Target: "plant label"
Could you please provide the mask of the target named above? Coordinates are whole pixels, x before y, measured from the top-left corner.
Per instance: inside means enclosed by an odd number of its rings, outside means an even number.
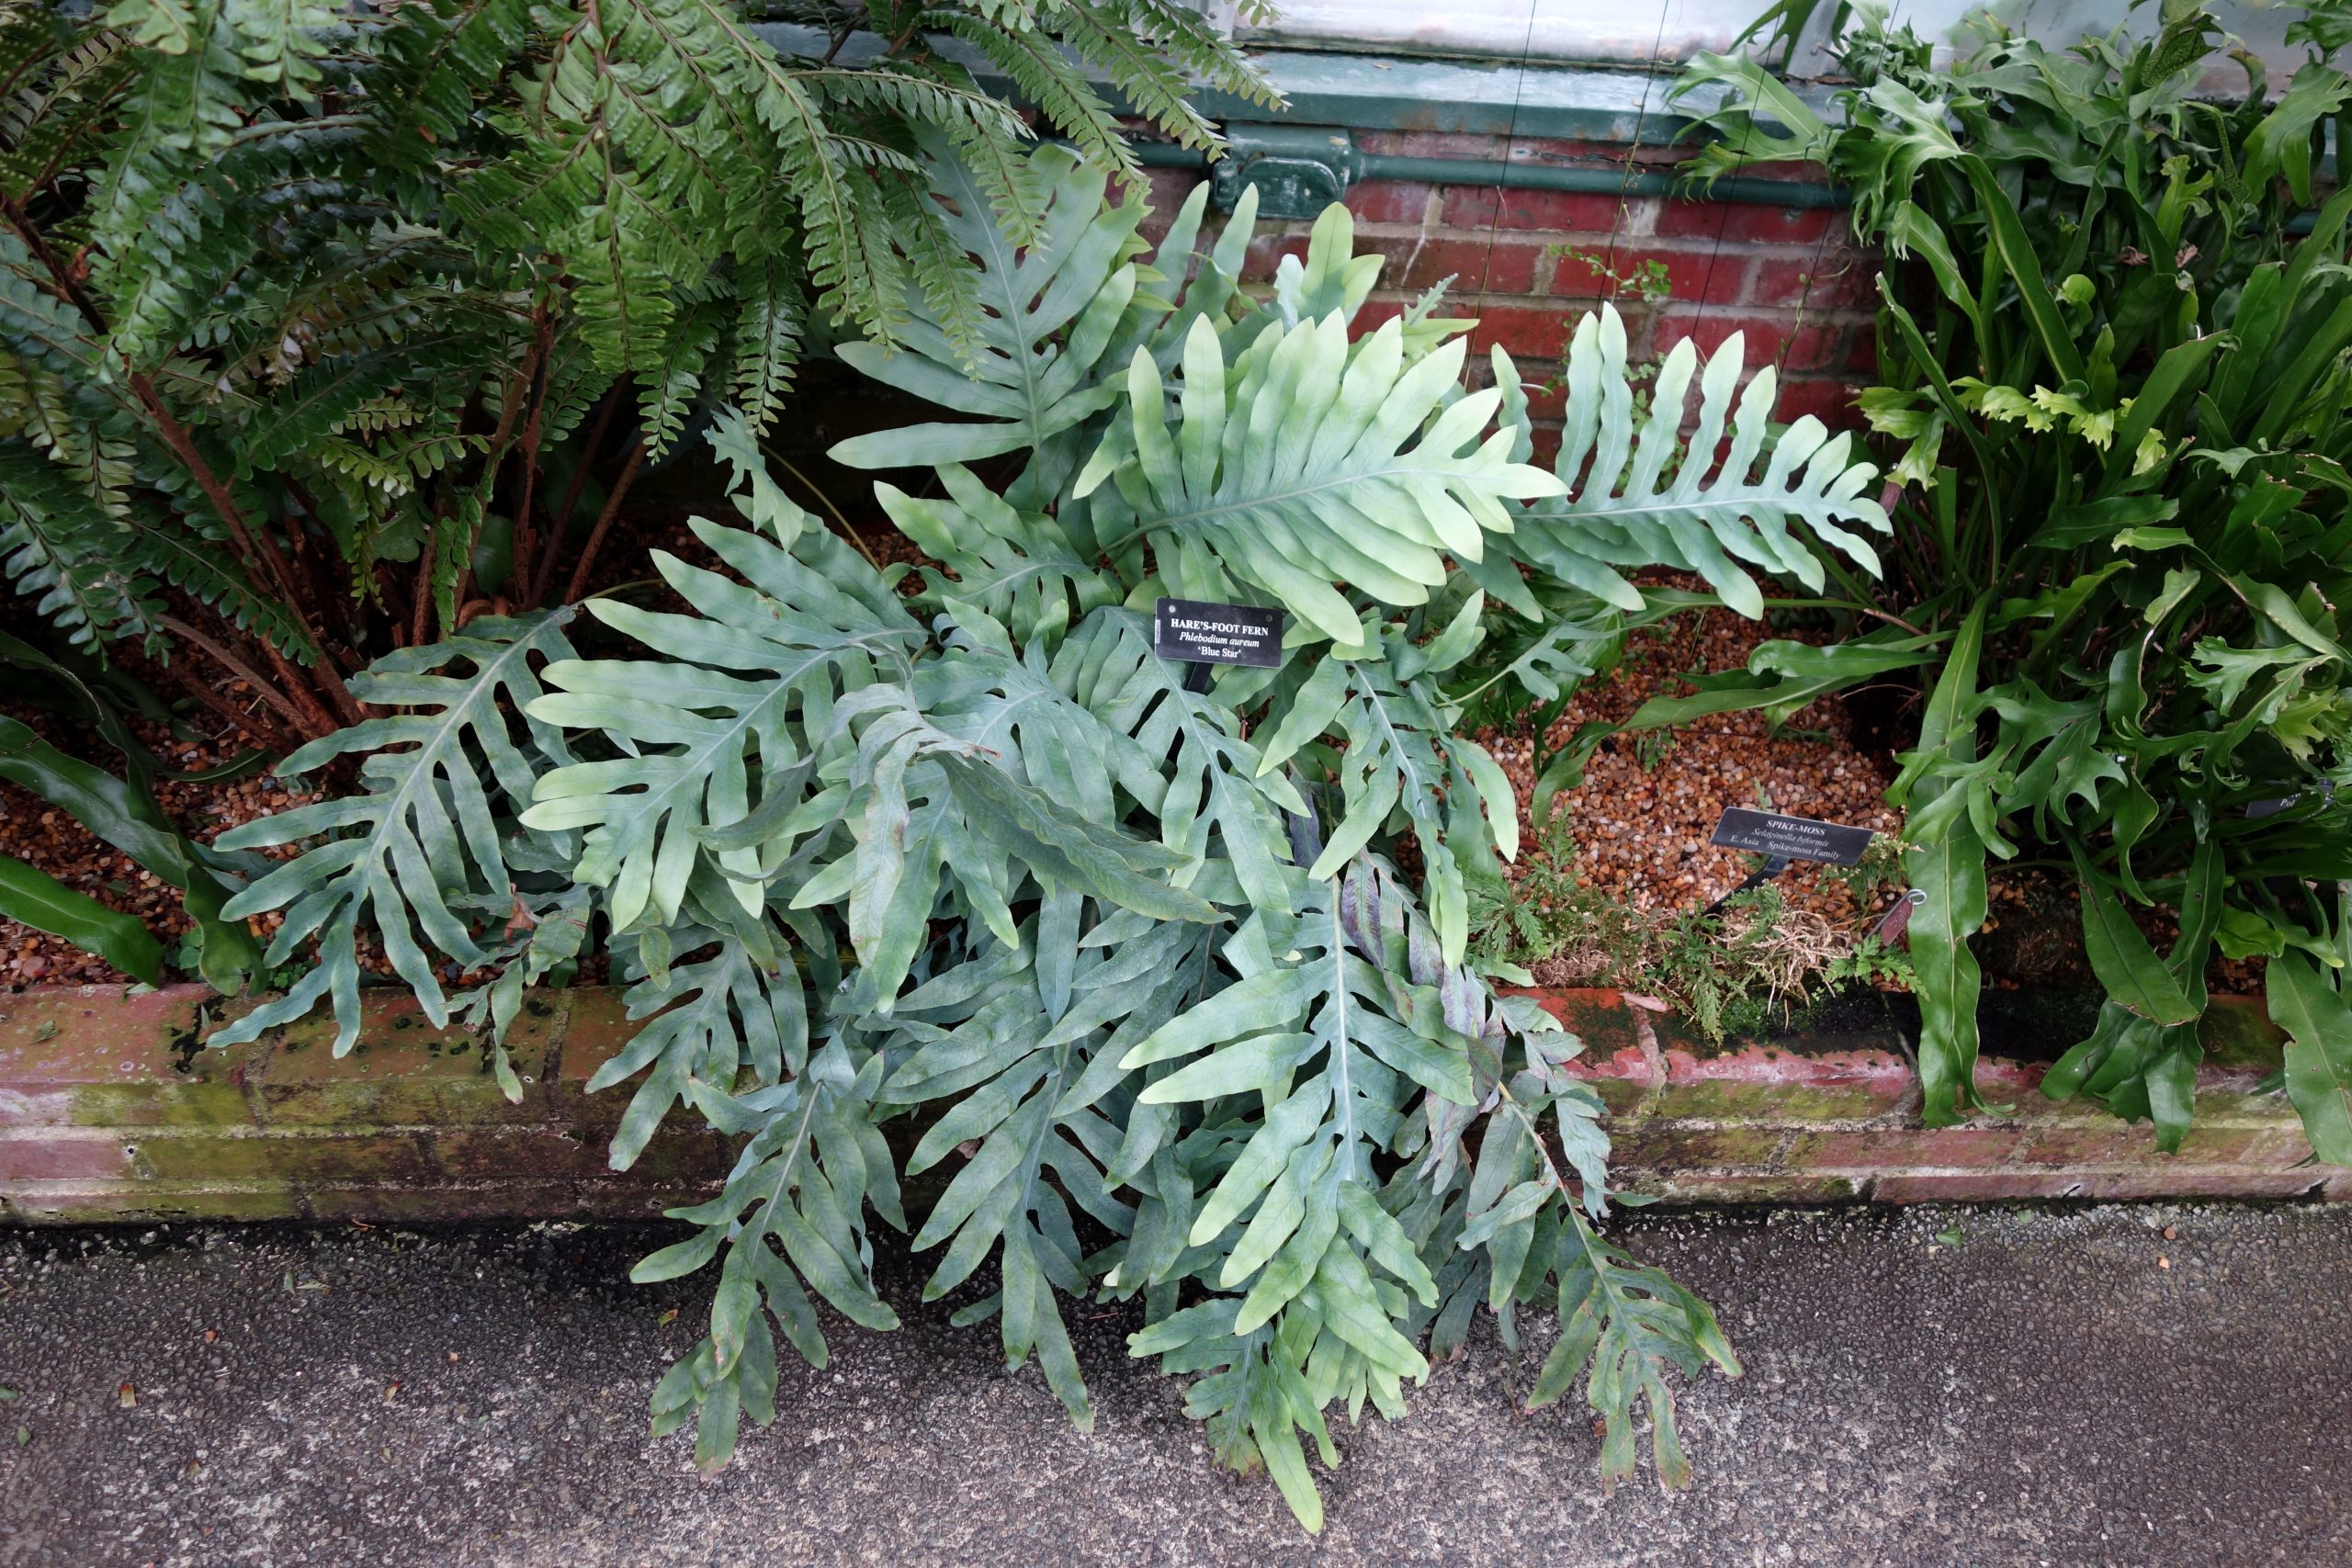
[[[1153,651],[1163,660],[1200,663],[1221,663],[1272,668],[1282,664],[1283,611],[1249,606],[1160,598],[1154,608]]]
[[[1784,860],[1807,860],[1850,866],[1859,863],[1874,835],[1873,829],[1740,807],[1726,808],[1712,836],[1711,842]]]

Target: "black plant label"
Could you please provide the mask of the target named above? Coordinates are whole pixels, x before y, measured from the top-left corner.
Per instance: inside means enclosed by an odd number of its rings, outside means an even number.
[[[1162,660],[1201,663],[1224,663],[1272,668],[1281,665],[1283,614],[1278,610],[1215,603],[1162,598],[1156,602],[1152,647]]]
[[[1712,835],[1712,843],[1789,860],[1807,860],[1850,866],[1860,862],[1874,835],[1873,829],[1740,807],[1726,808]]]

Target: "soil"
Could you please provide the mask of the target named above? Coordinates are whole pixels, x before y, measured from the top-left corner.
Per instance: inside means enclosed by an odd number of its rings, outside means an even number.
[[[74,818],[18,786],[0,782],[0,852],[19,858],[109,908],[140,916],[169,953],[189,925],[177,891],[96,835]],[[134,718],[127,722],[137,739],[166,772],[154,787],[161,807],[193,840],[208,844],[228,829],[315,798],[300,781],[282,782],[261,767],[236,778],[206,782],[173,780],[167,773],[202,773],[246,755],[252,742],[234,727],[191,704],[192,712],[169,724]],[[14,921],[0,919],[0,982],[9,985],[128,983],[130,977],[71,943]],[[117,772],[123,760],[75,716],[33,704],[14,693],[0,702],[0,714],[19,720],[60,750]],[[229,682],[220,690],[239,706],[254,700],[242,682]],[[145,661],[134,653],[120,658],[135,678]]]

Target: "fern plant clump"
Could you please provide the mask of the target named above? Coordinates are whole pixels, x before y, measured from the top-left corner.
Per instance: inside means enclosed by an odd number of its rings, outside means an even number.
[[[1520,807],[1500,767],[1460,729],[1471,693],[1564,669],[1560,654],[1650,615],[1543,570],[1545,555],[1598,582],[1657,538],[1713,564],[1684,514],[1768,572],[1781,527],[1881,526],[1839,443],[1793,426],[1769,457],[1769,386],[1740,407],[1726,467],[1695,459],[1660,484],[1672,424],[1633,430],[1614,318],[1583,335],[1600,458],[1540,468],[1508,357],[1485,390],[1463,390],[1467,321],[1437,315],[1438,295],[1368,331],[1352,327],[1379,272],[1335,206],[1263,299],[1239,288],[1250,200],[1211,239],[1198,191],[1155,249],[1100,165],[1048,146],[1022,168],[1046,220],[1023,245],[989,228],[972,172],[943,143],[925,166],[985,304],[959,347],[941,306],[910,288],[899,350],[847,347],[854,367],[962,415],[842,444],[842,462],[926,476],[875,493],[926,559],[881,569],[794,505],[767,475],[750,419],[728,412],[712,428],[741,520],[693,525],[718,570],[655,553],[681,611],[615,602],[497,622],[379,671],[378,699],[417,714],[313,750],[365,754],[363,795],[231,835],[310,848],[238,897],[232,914],[288,910],[275,960],[318,938],[325,973],[215,1037],[247,1037],[326,999],[356,1029],[342,953],[362,903],[395,955],[441,949],[492,979],[453,999],[418,963],[395,959],[435,1021],[467,1016],[496,1038],[526,982],[560,972],[586,930],[609,944],[641,1029],[590,1085],[630,1093],[611,1155],[625,1168],[667,1117],[690,1114],[743,1141],[722,1193],[677,1215],[694,1234],[643,1260],[642,1280],[718,1269],[708,1334],[653,1394],[656,1432],[693,1427],[701,1463],[725,1463],[743,1416],[774,1417],[782,1337],[817,1365],[830,1354],[819,1303],[869,1329],[897,1323],[872,1276],[877,1221],[936,1258],[924,1298],[959,1295],[958,1323],[993,1323],[1010,1367],[1032,1361],[1082,1426],[1091,1407],[1064,1314],[1070,1299],[1135,1303],[1131,1349],[1181,1376],[1223,1462],[1266,1472],[1310,1529],[1322,1518],[1307,1454],[1336,1464],[1329,1412],[1395,1414],[1486,1305],[1512,1346],[1521,1311],[1556,1314],[1559,1331],[1527,1393],[1539,1405],[1580,1387],[1604,1425],[1603,1474],[1633,1474],[1640,1408],[1661,1479],[1687,1477],[1669,1378],[1739,1365],[1707,1305],[1603,1236],[1612,1200],[1600,1099],[1566,1066],[1581,1047],[1529,998],[1499,994],[1470,959],[1466,887],[1517,852]],[[1161,596],[1256,604],[1285,617],[1280,667],[1220,666],[1204,684],[1153,651],[1152,610]],[[469,909],[509,898],[532,916],[503,949],[451,946]],[[1724,420],[1736,354],[1707,368],[1704,418]]]
[[[822,55],[788,55],[736,0],[604,0],[587,6],[475,0],[349,7],[221,0],[119,0],[92,8],[0,0],[0,570],[59,634],[95,653],[135,642],[195,701],[278,752],[379,715],[352,678],[390,649],[433,643],[473,619],[579,599],[629,486],[721,403],[763,432],[784,404],[804,345],[842,333],[887,343],[934,330],[968,359],[983,312],[959,231],[932,197],[924,145],[953,147],[973,175],[967,217],[1027,243],[1047,220],[1023,152],[1038,130],[1067,136],[1104,167],[1140,173],[1090,65],[1162,132],[1191,147],[1216,141],[1182,96],[1194,80],[1271,105],[1272,90],[1195,13],[1162,0],[821,8]],[[1039,105],[1034,126],[942,51],[955,41],[1012,74]]]

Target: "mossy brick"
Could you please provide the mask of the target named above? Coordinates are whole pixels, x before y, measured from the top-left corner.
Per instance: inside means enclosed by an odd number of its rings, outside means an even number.
[[[716,1195],[719,1183],[645,1186],[616,1178],[609,1180],[581,1183],[571,1196],[578,1217],[614,1220],[641,1221],[662,1218],[668,1210],[695,1205]]]
[[[322,1132],[290,1134],[260,1134],[232,1137],[179,1136],[143,1138],[130,1145],[133,1165],[142,1177],[170,1182],[219,1182],[277,1180],[300,1185],[321,1181],[415,1182],[435,1179],[438,1175],[417,1134],[374,1132],[334,1133]]]
[[[2082,1197],[2103,1201],[2178,1198],[2225,1199],[2292,1199],[2304,1197],[2325,1185],[2326,1172],[2322,1167],[2283,1171],[2236,1166],[2192,1165],[2185,1161],[2156,1161],[2124,1170],[2097,1171],[2081,1174]]]
[[[120,1139],[68,1129],[15,1129],[9,1136],[0,1137],[0,1185],[12,1189],[28,1182],[87,1179],[115,1180],[136,1176],[134,1166]]]
[[[1867,1193],[1874,1201],[1890,1203],[2010,1201],[2064,1200],[2088,1195],[2084,1174],[2062,1169],[2025,1169],[2013,1168],[1998,1169],[1919,1172],[1910,1171],[1885,1172],[1872,1177]]]
[[[228,1186],[177,1186],[143,1182],[90,1182],[34,1184],[0,1190],[0,1217],[16,1224],[54,1225],[182,1222],[231,1223],[300,1219],[306,1214],[300,1196],[290,1185],[254,1183]]]
[[[2027,1146],[2019,1152],[2018,1164],[2037,1167],[2084,1167],[2156,1158],[2154,1128],[2146,1122],[2130,1124],[2102,1111],[2099,1120],[2032,1128]]]
[[[461,1028],[434,1028],[407,993],[384,990],[363,993],[360,1033],[351,1051],[339,1058],[332,1052],[337,1026],[331,1015],[316,1014],[286,1027],[255,1077],[264,1122],[272,1125],[334,1125],[355,1128],[520,1121],[546,1114],[544,1103],[526,1094],[521,1106],[508,1102],[492,1074],[489,1053]]]
[[[2197,1119],[2209,1124],[2258,1127],[2289,1126],[2301,1124],[2292,1105],[2282,1093],[2257,1089],[2258,1081],[2245,1075],[2200,1073],[2195,1105]]]
[[[452,1129],[431,1136],[431,1156],[445,1178],[457,1180],[517,1179],[579,1179],[608,1174],[607,1136],[602,1130],[551,1125],[543,1127]]]
[[[722,1183],[735,1158],[737,1141],[711,1129],[682,1126],[656,1134],[624,1175],[651,1182],[718,1185]]]
[[[2211,997],[2199,1025],[2199,1036],[2209,1064],[2216,1067],[2249,1069],[2262,1074],[2277,1070],[2283,1063],[2285,1034],[2269,1018],[2265,1001],[2248,997]]]
[[[1577,1035],[1585,1046],[1579,1062],[1595,1063],[1613,1060],[1629,1052],[1634,1061],[1643,1061],[1638,1028],[1632,1009],[1616,990],[1594,987],[1505,987],[1510,994],[1532,996],[1569,1032]]]
[[[1937,1127],[1905,1126],[1813,1130],[1801,1134],[1788,1146],[1783,1164],[1793,1169],[1878,1170],[1923,1168],[1996,1169],[2010,1162],[2030,1137],[2027,1131],[2009,1125]]]
[[[1610,1124],[1612,1163],[1654,1169],[1700,1170],[1721,1168],[1770,1168],[1781,1163],[1781,1148],[1792,1134],[1789,1126],[1772,1122],[1718,1124],[1696,1124],[1657,1118],[1644,1118]]]
[[[1612,1182],[1621,1190],[1657,1199],[1660,1202],[1700,1204],[1763,1203],[1808,1205],[1846,1201],[1858,1197],[1860,1190],[1854,1178],[1841,1173],[1729,1172],[1636,1169],[1612,1174]]]
[[[356,1221],[370,1224],[447,1224],[540,1218],[571,1213],[573,1183],[566,1180],[504,1179],[469,1183],[434,1182],[409,1184],[351,1182],[310,1184],[301,1190],[308,1216],[324,1222]]]
[[[176,986],[149,992],[119,985],[43,988],[0,996],[0,1126],[237,1126],[250,1123],[253,1115],[243,1083],[253,1053],[245,1048],[215,1051],[200,1048],[198,1007],[211,993],[200,986]]]
[[[1912,1095],[1911,1073],[1901,1058],[1876,1052],[1846,1052],[1810,1055],[1756,1046],[1725,1055],[1700,1058],[1679,1051],[1667,1054],[1668,1080],[1650,1104],[1651,1114],[1668,1118],[1694,1117],[1811,1122],[1868,1119],[1896,1111]]]
[[[585,1087],[596,1071],[623,1050],[646,1021],[628,1018],[622,987],[582,987],[573,991],[558,1056],[558,1066],[546,1087],[552,1116],[562,1125],[612,1127],[625,1111],[634,1087],[623,1084],[591,1095]]]
[[[2287,1126],[2250,1129],[2250,1145],[2239,1157],[2238,1163],[2260,1168],[2283,1169],[2301,1167],[2313,1158],[2313,1149],[2301,1123]],[[2320,1168],[2332,1172],[2339,1168],[2323,1165]]]
[[[1635,1111],[1648,1094],[1649,1087],[1645,1077],[1578,1074],[1586,1085],[1595,1093],[1611,1116],[1622,1117]]]

